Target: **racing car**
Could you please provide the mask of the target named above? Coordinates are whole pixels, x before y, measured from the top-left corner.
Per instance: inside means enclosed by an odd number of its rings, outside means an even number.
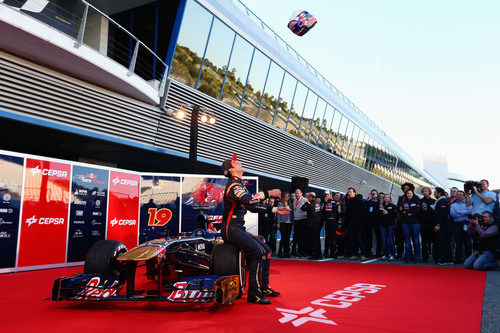
[[[194,231],[182,233],[175,237],[161,238],[148,241],[128,251],[124,243],[114,240],[100,240],[93,245],[85,257],[84,272],[70,277],[55,278],[52,289],[51,300],[55,301],[72,300],[76,301],[97,300],[160,301],[179,303],[197,303],[232,304],[234,300],[242,296],[246,277],[246,272],[243,253],[230,244],[225,244],[217,234],[208,233],[201,228]],[[137,290],[135,286],[139,267],[145,267],[146,280],[155,280],[154,287],[147,290]]]

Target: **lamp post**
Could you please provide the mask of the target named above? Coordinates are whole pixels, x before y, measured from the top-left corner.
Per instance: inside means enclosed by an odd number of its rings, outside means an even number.
[[[198,141],[199,113],[200,109],[196,104],[192,109],[190,127],[190,136],[189,159],[190,169],[193,173],[197,173],[197,149]]]
[[[204,110],[200,107],[196,105],[190,105],[191,107],[190,135],[189,156],[189,163],[191,172],[196,173],[197,171],[197,148],[198,144],[199,122],[203,123],[207,123],[213,126],[216,122],[216,118],[210,115]],[[175,109],[169,108],[165,110],[169,116],[181,121],[185,118],[186,112],[184,108],[180,107],[179,109]]]

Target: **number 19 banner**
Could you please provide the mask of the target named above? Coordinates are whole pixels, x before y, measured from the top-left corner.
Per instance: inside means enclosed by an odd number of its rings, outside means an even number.
[[[155,176],[143,175],[141,181],[140,208],[140,228],[139,243],[158,238],[175,236],[179,233],[180,181],[180,177],[170,176]]]

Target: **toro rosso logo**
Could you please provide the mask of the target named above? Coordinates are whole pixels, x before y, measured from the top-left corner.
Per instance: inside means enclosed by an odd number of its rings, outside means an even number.
[[[31,168],[30,173],[31,171],[32,176],[37,175],[35,174],[40,174],[49,176],[53,176],[61,178],[66,178],[68,173],[65,171],[53,169],[40,169],[39,165],[34,168]]]
[[[123,179],[125,178],[119,179],[121,178],[117,177],[113,179],[112,180],[113,185],[118,185],[116,184],[132,186],[137,186],[138,184],[137,180]]]
[[[32,224],[48,225],[52,224],[53,225],[59,225],[64,224],[65,218],[47,218],[49,217],[36,218],[36,215],[34,215],[30,218],[26,219],[26,223],[27,223],[29,228]]]
[[[138,222],[134,219],[119,219],[115,218],[109,222],[113,228],[116,225],[123,226],[128,225],[132,225],[130,226],[136,225],[136,222]]]

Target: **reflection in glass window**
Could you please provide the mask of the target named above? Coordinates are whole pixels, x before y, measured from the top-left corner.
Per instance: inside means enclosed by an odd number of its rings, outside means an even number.
[[[352,136],[354,128],[354,123],[351,121],[349,121],[347,128],[345,132],[345,137],[344,142],[342,148],[342,152],[341,154],[344,159],[348,160],[349,155],[348,157],[349,152],[348,151],[350,144],[352,140]]]
[[[244,88],[246,82],[254,47],[241,37],[237,35],[234,45],[229,65],[229,68],[224,86],[224,92],[222,97],[222,101],[236,108],[240,107],[242,97]]]
[[[326,140],[324,141],[320,139],[320,133],[323,127],[324,123],[323,124],[326,108],[326,103],[322,98],[318,98],[316,109],[313,119],[311,128],[309,141],[317,144],[321,146]]]
[[[254,53],[253,59],[251,65],[250,72],[245,90],[244,97],[241,109],[247,113],[252,115],[257,116],[260,103],[267,73],[269,68],[270,62],[269,58],[261,52],[256,49]]]
[[[334,148],[336,148],[336,144],[338,137],[339,129],[341,124],[341,120],[343,116],[338,110],[334,109],[334,114],[331,127],[330,126],[330,130],[328,134],[328,139],[329,151],[330,151],[335,154],[338,155],[338,150]]]
[[[365,142],[366,136],[366,132],[360,129],[360,132],[358,138],[358,142],[355,154],[355,159],[354,163],[359,166],[363,166],[364,149],[366,145],[366,140]]]
[[[349,121],[348,118],[343,115],[342,116],[337,133],[337,136],[334,147],[334,154],[341,156],[343,143],[346,137],[345,135],[347,126]]]
[[[374,142],[372,138],[370,137],[369,136],[368,145],[366,151],[366,159],[365,168],[370,171],[371,171],[373,165],[373,161],[372,157],[374,153]]]
[[[227,66],[232,45],[235,34],[233,30],[229,29],[226,25],[216,18],[213,23],[212,30],[209,38],[209,42],[205,53],[205,57],[202,68],[200,79],[198,83],[197,89],[214,98],[219,98],[222,88],[222,84],[227,70]]]
[[[265,88],[261,103],[261,107],[259,111],[259,118],[264,121],[271,124],[274,117],[274,113],[276,109],[278,101],[278,97],[280,90],[284,77],[284,70],[279,66],[276,63],[272,62],[269,70],[269,74],[267,79]]]
[[[301,125],[299,135],[302,139],[307,140],[311,126],[313,117],[314,117],[316,107],[318,99],[318,96],[310,90],[309,91],[306,101],[301,121]]]
[[[284,130],[286,129],[286,122],[287,122],[291,106],[292,105],[296,87],[297,87],[297,80],[292,76],[288,73],[285,73],[285,76],[281,90],[277,111],[274,118],[274,126]]]
[[[319,144],[323,149],[330,151],[329,149],[328,140],[329,132],[333,118],[334,114],[334,109],[328,104],[326,104],[326,107],[324,115],[320,129],[320,134],[318,138]]]
[[[171,77],[192,87],[195,87],[201,66],[201,63],[207,41],[208,35],[212,21],[213,16],[192,0],[187,2],[174,57],[170,71],[170,77]],[[192,27],[198,27],[195,29]]]
[[[348,161],[352,162],[354,163],[356,159],[356,155],[358,142],[359,132],[359,127],[355,125],[354,126],[353,132],[348,149]]]
[[[294,135],[298,135],[298,130],[302,113],[308,90],[303,84],[299,82],[296,90],[295,95],[292,106],[290,111],[289,120],[287,127],[288,132]]]

